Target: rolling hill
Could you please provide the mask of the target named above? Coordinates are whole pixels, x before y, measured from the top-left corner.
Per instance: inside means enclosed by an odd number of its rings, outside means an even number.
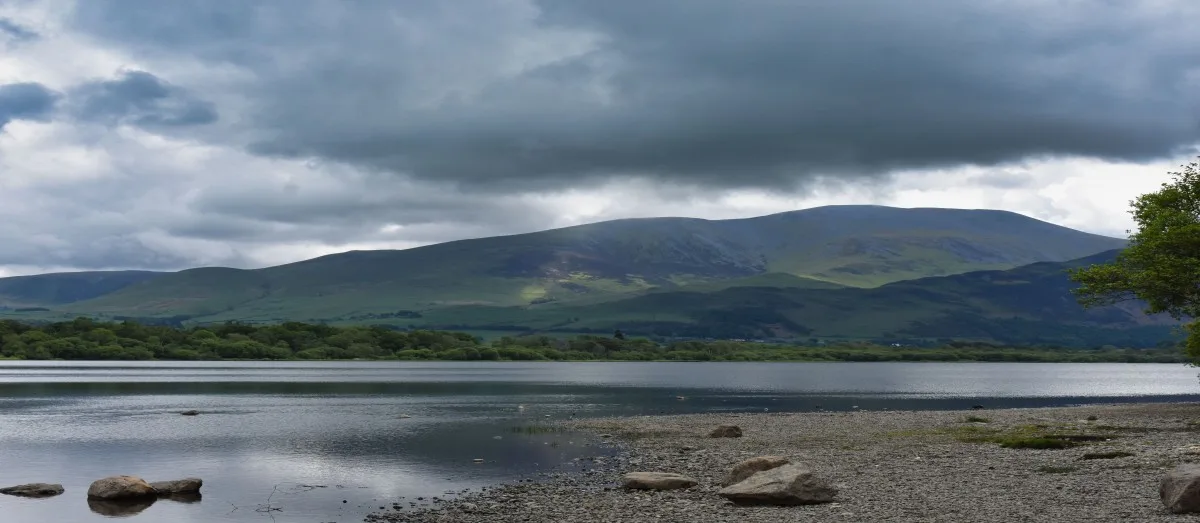
[[[708,292],[783,281],[786,288],[874,287],[898,281],[987,269],[1006,269],[1041,261],[1065,261],[1124,246],[1125,240],[1084,233],[1001,210],[905,209],[875,206],[830,206],[746,219],[710,220],[675,218],[626,219],[517,235],[464,240],[398,251],[353,251],[265,269],[198,268],[148,279],[97,297],[60,306],[61,312],[149,317],[183,317],[206,321],[238,320],[267,321],[422,315],[444,309],[526,307],[547,305],[595,306],[632,296],[686,289]]]
[[[148,271],[95,271],[87,272],[54,273],[26,276],[0,278],[0,307],[11,308],[26,308],[49,307],[72,303],[97,297],[114,292],[131,285],[151,279],[162,274]]]
[[[1119,251],[1115,250],[1068,262],[1040,262],[1008,270],[984,271],[898,282],[873,288],[732,287],[711,292],[686,290],[651,293],[613,302],[573,306],[549,305],[526,308],[459,307],[434,311],[422,319],[428,324],[496,330],[522,328],[537,332],[609,332],[618,328],[627,333],[673,337],[770,338],[933,339],[939,338],[972,339],[1010,343],[1040,343],[1076,346],[1111,344],[1146,346],[1170,337],[1177,322],[1166,315],[1146,316],[1137,302],[1092,309],[1081,308],[1070,292],[1074,285],[1067,276],[1067,269],[1111,261]],[[482,318],[493,323],[480,324]]]

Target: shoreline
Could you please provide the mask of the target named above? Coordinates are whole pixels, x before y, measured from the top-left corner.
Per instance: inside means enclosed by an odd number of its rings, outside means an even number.
[[[745,413],[716,413],[597,418],[558,422],[553,425],[580,431],[619,450],[615,457],[577,462],[578,472],[552,474],[547,480],[492,486],[487,491],[448,501],[435,509],[375,512],[365,519],[370,522],[596,522],[654,520],[680,522],[871,521],[1182,521],[1197,517],[1167,513],[1160,501],[1158,488],[1161,477],[1178,463],[1200,462],[1200,403],[1121,403],[1078,406],[972,410]],[[810,465],[817,475],[831,482],[840,490],[833,503],[794,507],[737,507],[715,494],[735,463],[760,455],[780,455]],[[625,491],[619,487],[622,474],[634,471],[678,472],[700,481],[694,488],[669,491]],[[1001,444],[1021,446],[1033,440],[1062,436],[1079,440],[1062,449],[1007,448]],[[738,424],[745,434],[739,438],[709,438],[708,431],[720,424]]]

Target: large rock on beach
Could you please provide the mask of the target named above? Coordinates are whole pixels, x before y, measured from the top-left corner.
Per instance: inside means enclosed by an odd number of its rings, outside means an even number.
[[[186,478],[181,480],[154,482],[149,484],[161,495],[174,494],[183,494],[199,492],[203,484],[202,478]]]
[[[739,504],[803,505],[832,502],[837,493],[837,489],[827,481],[814,475],[810,467],[802,463],[791,463],[771,469],[755,473],[743,481],[723,488],[717,494]]]
[[[98,480],[92,483],[87,492],[88,498],[103,500],[116,500],[133,499],[157,496],[158,491],[143,479],[132,476],[115,476]]]
[[[14,486],[10,487],[0,488],[0,494],[34,498],[42,498],[56,496],[62,494],[64,491],[62,484],[33,483]]]
[[[692,478],[675,473],[657,472],[630,472],[623,477],[623,485],[626,489],[649,490],[666,490],[685,489],[697,485],[698,481]]]
[[[722,485],[727,486],[742,482],[754,474],[760,472],[773,469],[790,463],[790,459],[782,456],[760,456],[745,460],[735,465]]]
[[[720,425],[710,432],[709,436],[713,438],[733,438],[742,437],[742,429],[735,425]]]
[[[1175,513],[1189,513],[1200,512],[1200,464],[1182,464],[1167,473],[1160,481],[1160,499],[1168,511]]]

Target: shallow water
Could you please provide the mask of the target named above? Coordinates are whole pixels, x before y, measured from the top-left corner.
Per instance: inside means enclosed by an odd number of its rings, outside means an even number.
[[[140,521],[361,521],[364,515],[394,503],[431,503],[431,497],[552,471],[573,470],[572,459],[606,453],[585,435],[527,430],[545,421],[580,416],[650,414],[668,412],[878,409],[963,409],[979,403],[989,408],[1125,401],[1200,400],[1197,370],[1183,365],[1135,364],[907,363],[626,363],[178,362],[0,362],[0,486],[31,482],[62,482],[66,494],[36,501],[0,495],[0,521],[99,521],[116,511]],[[115,474],[139,475],[151,481],[195,476],[205,479],[202,500],[189,502],[164,500],[142,507],[89,506],[85,491],[92,480]],[[199,409],[200,416],[180,416],[179,411]]]

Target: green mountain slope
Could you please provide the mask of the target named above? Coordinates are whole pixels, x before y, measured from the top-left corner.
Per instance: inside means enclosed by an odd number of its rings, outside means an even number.
[[[460,307],[433,312],[423,319],[429,323],[488,329],[520,327],[546,331],[609,332],[618,328],[628,333],[666,336],[736,338],[855,338],[859,339],[946,338],[993,340],[1010,343],[1050,343],[1070,345],[1152,343],[1166,337],[1176,322],[1167,316],[1145,316],[1139,303],[1085,310],[1074,299],[1066,269],[1112,260],[1118,250],[1068,262],[1042,262],[1002,271],[984,271],[899,282],[875,288],[812,289],[767,287],[736,287],[710,292],[675,291],[649,294],[613,302],[580,306],[545,306],[529,308],[506,308]]]
[[[47,307],[72,303],[108,294],[137,283],[149,280],[162,274],[148,271],[97,271],[91,272],[56,273],[14,277],[0,278],[0,307],[15,308],[38,307]]]
[[[1063,261],[1123,246],[1124,240],[1088,234],[1000,210],[905,209],[871,206],[832,206],[746,219],[717,221],[675,218],[620,220],[525,234],[458,241],[405,250],[348,252],[260,270],[198,269],[160,277],[64,308],[64,312],[119,314],[131,316],[184,316],[211,321],[234,319],[262,321],[407,315],[468,307],[542,306],[548,304],[596,305],[653,290],[689,288],[709,291],[733,285],[755,284],[756,279],[794,278],[795,286],[812,287],[821,282],[868,287],[906,279],[984,269],[1004,269],[1039,261]]]

